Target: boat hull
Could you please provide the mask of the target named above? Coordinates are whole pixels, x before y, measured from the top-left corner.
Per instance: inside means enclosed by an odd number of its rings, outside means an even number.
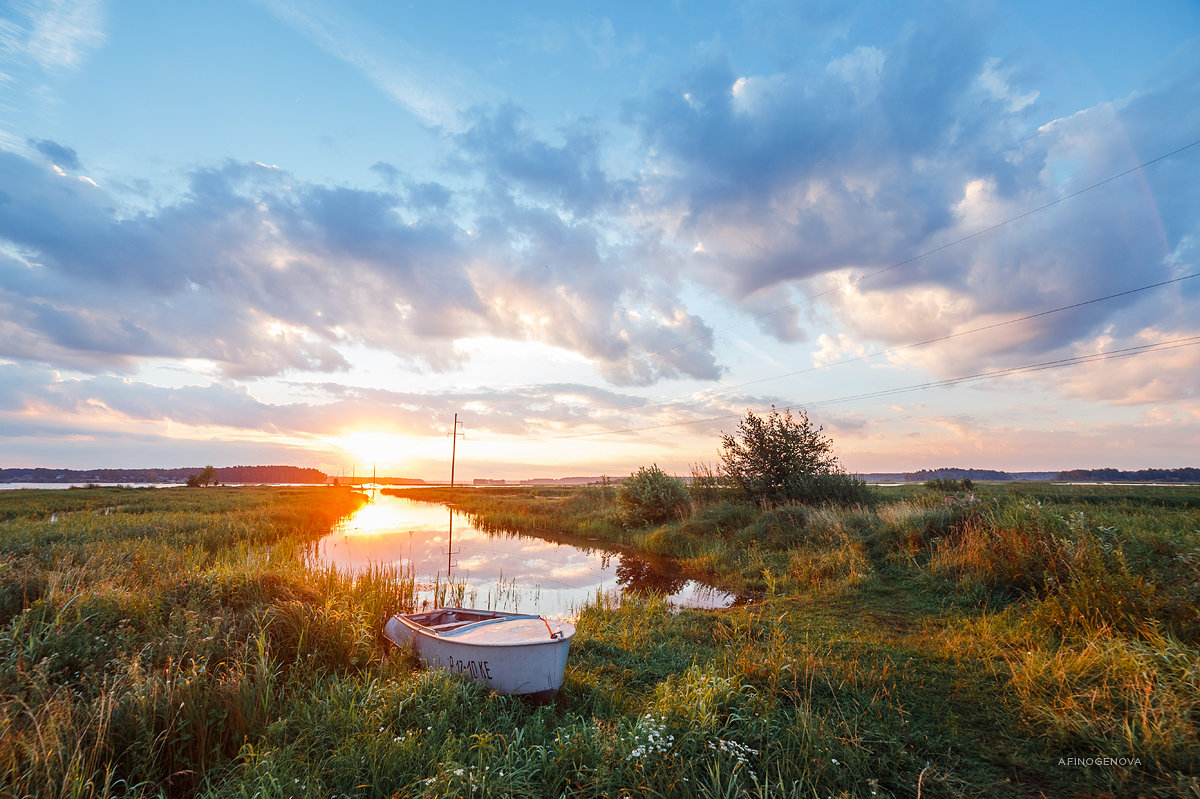
[[[536,616],[453,608],[443,608],[426,613],[394,615],[385,626],[384,633],[396,646],[412,648],[426,667],[446,670],[487,685],[499,693],[524,696],[536,702],[552,702],[561,685],[574,626],[566,622],[550,621]]]

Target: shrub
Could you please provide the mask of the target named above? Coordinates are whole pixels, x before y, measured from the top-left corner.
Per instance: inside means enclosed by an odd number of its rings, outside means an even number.
[[[189,487],[200,487],[218,484],[215,468],[208,464],[199,474],[188,476],[185,484]]]
[[[957,480],[950,478],[938,478],[925,481],[922,485],[926,488],[936,492],[957,492],[961,490],[969,491],[973,489],[974,485],[972,481],[968,478]]]
[[[832,451],[832,440],[823,434],[823,428],[814,426],[803,411],[794,419],[789,409],[782,414],[774,409],[764,418],[750,412],[739,422],[737,435],[722,435],[721,472],[727,483],[748,499],[768,505],[779,505],[793,502],[811,504],[858,504],[871,502],[873,498],[865,482],[844,473]]]
[[[673,519],[680,519],[690,508],[690,499],[687,489],[679,479],[669,476],[655,465],[650,468],[641,468],[622,484],[618,497],[622,518],[628,526],[643,526],[661,523]]]

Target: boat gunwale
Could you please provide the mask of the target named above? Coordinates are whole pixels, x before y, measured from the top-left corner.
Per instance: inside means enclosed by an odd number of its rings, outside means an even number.
[[[535,619],[547,620],[538,614],[508,614],[498,615],[493,618],[474,621],[444,632],[431,629],[413,620],[410,616],[419,614],[398,614],[391,616],[413,633],[422,635],[431,640],[443,641],[454,646],[491,647],[542,646],[549,644],[560,644],[570,640],[576,632],[575,626],[569,622],[557,622],[565,626],[557,636],[552,635],[544,639],[503,641],[495,642],[457,640],[457,634],[463,631],[474,630],[483,625],[510,620]],[[445,608],[438,610],[470,612],[478,612],[465,609]]]

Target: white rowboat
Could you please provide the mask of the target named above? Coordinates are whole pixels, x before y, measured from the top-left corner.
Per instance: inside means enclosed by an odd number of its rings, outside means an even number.
[[[533,615],[459,608],[440,608],[427,612],[393,615],[385,625],[384,634],[399,647],[412,646],[426,667],[447,669],[488,685],[497,692],[525,696],[537,702],[551,702],[561,685],[571,638],[575,632],[574,625]]]

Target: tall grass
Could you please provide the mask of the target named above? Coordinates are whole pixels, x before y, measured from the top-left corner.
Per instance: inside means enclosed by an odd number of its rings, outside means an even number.
[[[1200,795],[1198,763],[1200,507],[1182,493],[1080,489],[998,488],[976,487],[974,499],[908,490],[864,508],[754,507],[711,498],[681,521],[630,530],[616,523],[612,489],[437,493],[498,529],[566,531],[676,556],[733,587],[754,585],[758,601],[723,611],[678,610],[657,597],[634,597],[617,604],[602,596],[580,608],[564,684],[556,705],[539,708],[439,672],[426,672],[379,635],[387,615],[414,607],[419,591],[414,575],[380,567],[352,575],[313,564],[310,544],[363,498],[333,489],[89,490],[0,494],[0,796],[422,797],[469,796],[682,797]],[[462,586],[438,584],[438,602],[471,601]],[[1098,766],[1060,765],[1060,760],[1100,756],[1114,761]]]
[[[831,602],[865,616],[866,628],[876,630],[885,651],[902,639],[917,648],[908,655],[937,670],[946,661],[981,674],[973,727],[997,738],[1010,757],[1034,757],[1033,741],[1050,741],[1063,758],[1099,755],[1118,762],[1110,767],[1058,774],[1100,792],[1197,796],[1197,663],[1200,657],[1200,490],[1193,488],[1015,486],[974,486],[971,491],[900,490],[896,499],[861,508],[788,506],[766,509],[708,498],[684,521],[612,534],[637,547],[672,556],[735,587],[757,589],[786,617],[789,603]],[[819,706],[817,730],[827,733],[847,711],[839,699],[846,686],[879,679],[881,667],[869,668],[825,697],[813,692],[815,665],[798,657],[799,642],[770,632],[779,625],[752,624],[753,645],[733,633],[718,633],[733,645],[729,671],[768,686],[777,697],[790,676],[806,671],[807,690],[793,682],[791,693]],[[573,526],[569,501],[583,502],[583,497],[542,502],[537,524]],[[960,792],[962,777],[934,764],[923,776],[924,791]],[[453,500],[486,516],[497,499],[481,493]],[[925,715],[925,730],[944,737],[947,728]],[[538,505],[534,496],[519,488],[508,495]],[[898,683],[896,693],[918,695],[911,684]],[[1042,762],[1042,781],[1058,763]],[[857,697],[858,704],[884,701],[879,696]]]
[[[376,623],[353,598],[364,589],[343,575],[338,592],[322,605],[310,575],[289,554],[297,543],[329,529],[331,523],[363,502],[361,495],[329,490],[238,490],[170,491],[89,489],[85,491],[17,492],[1,497],[0,552],[7,567],[0,576],[3,615],[0,630],[0,685],[5,686],[0,727],[0,791],[20,795],[113,795],[144,790],[185,796],[214,768],[229,763],[249,736],[259,735],[280,706],[279,677],[282,670],[336,668],[376,658]]]

